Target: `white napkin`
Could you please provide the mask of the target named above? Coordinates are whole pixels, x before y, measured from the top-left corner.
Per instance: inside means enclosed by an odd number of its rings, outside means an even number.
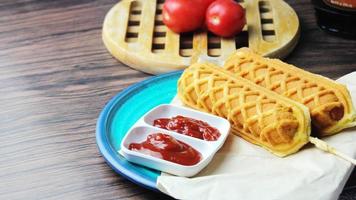
[[[276,157],[260,147],[251,144],[236,136],[230,134],[222,148],[217,153],[210,164],[196,176],[191,178],[179,177],[163,173],[158,177],[157,188],[161,191],[177,199],[202,199],[206,200],[227,199],[240,199],[247,200],[274,199],[303,200],[308,199],[319,200],[337,199],[353,169],[353,165],[342,159],[317,149],[313,145],[309,144],[297,153],[284,158]],[[356,154],[356,128],[345,130],[340,134],[322,139],[343,153],[355,158]],[[347,85],[352,96],[353,102],[356,102],[356,71],[337,80],[339,82]],[[179,100],[175,99],[172,103],[176,104],[180,104]]]

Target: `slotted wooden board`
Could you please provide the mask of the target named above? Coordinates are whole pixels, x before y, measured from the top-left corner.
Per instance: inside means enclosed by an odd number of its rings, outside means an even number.
[[[203,30],[192,33],[177,34],[168,29],[162,22],[162,7],[165,0],[122,0],[113,7],[107,14],[104,21],[102,35],[104,43],[111,54],[122,62],[133,68],[149,73],[156,74],[182,69],[194,62],[203,61],[208,61],[222,64],[228,56],[240,47],[249,47],[256,52],[265,56],[272,57],[282,58],[291,52],[297,43],[299,36],[299,21],[295,12],[288,4],[281,0],[240,0],[239,2],[246,10],[247,24],[242,32],[233,38],[221,38]]]

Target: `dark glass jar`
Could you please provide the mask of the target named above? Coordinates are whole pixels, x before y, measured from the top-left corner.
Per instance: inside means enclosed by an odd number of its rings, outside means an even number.
[[[316,12],[317,22],[320,28],[326,31],[335,35],[356,39],[356,0],[312,0]]]

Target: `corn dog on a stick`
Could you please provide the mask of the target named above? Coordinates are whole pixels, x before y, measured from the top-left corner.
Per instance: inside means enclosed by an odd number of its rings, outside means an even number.
[[[234,74],[235,76],[242,77],[283,96],[303,104],[308,107],[311,114],[312,123],[316,129],[317,136],[323,136],[335,134],[341,130],[356,125],[355,121],[356,117],[351,98],[349,93],[345,86],[327,78],[307,72],[292,65],[287,64],[277,59],[268,59],[256,54],[247,48],[241,48],[235,53],[225,62],[224,69]]]
[[[226,72],[222,68],[209,64],[201,64],[197,63],[187,68],[183,73],[178,82],[178,95],[182,102],[190,107],[226,118],[231,122],[233,132],[250,142],[261,146],[276,155],[283,157],[298,151],[301,147],[309,141],[310,127],[310,116],[307,108],[303,105],[276,94],[245,79],[234,76]]]

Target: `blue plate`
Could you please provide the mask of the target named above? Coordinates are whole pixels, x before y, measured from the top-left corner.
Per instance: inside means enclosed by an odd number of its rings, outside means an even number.
[[[157,190],[156,185],[157,178],[161,172],[130,163],[122,156],[118,152],[122,140],[130,127],[142,116],[148,111],[154,107],[161,104],[170,102],[176,94],[177,85],[177,81],[183,71],[178,71],[153,77],[133,85],[124,90],[109,101],[102,111],[97,121],[96,134],[96,141],[100,152],[111,168],[124,177],[139,185],[152,190]]]

